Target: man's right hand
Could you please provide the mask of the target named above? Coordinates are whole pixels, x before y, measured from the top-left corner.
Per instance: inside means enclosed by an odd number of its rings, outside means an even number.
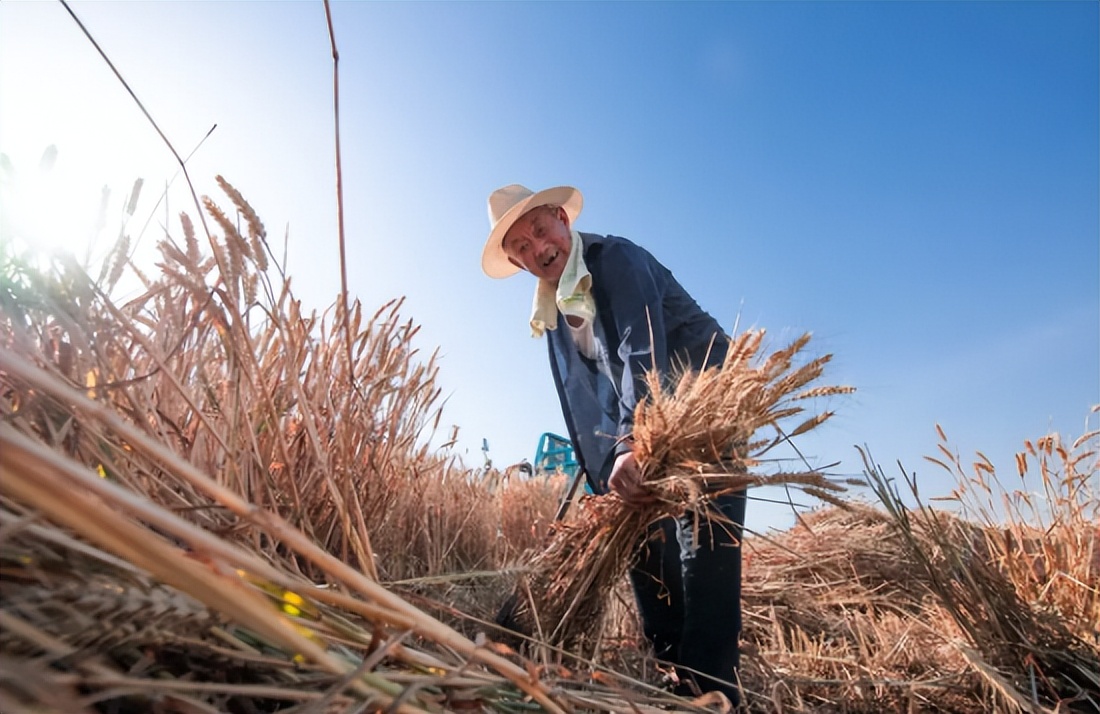
[[[637,508],[655,503],[656,498],[653,494],[643,483],[638,465],[632,452],[626,452],[618,456],[615,461],[608,482],[609,489],[616,494],[629,506]]]

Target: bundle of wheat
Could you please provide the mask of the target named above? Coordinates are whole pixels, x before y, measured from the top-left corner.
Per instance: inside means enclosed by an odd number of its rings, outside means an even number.
[[[664,376],[652,371],[647,375],[650,397],[636,408],[632,445],[644,479],[656,497],[654,505],[639,509],[626,507],[615,495],[587,499],[578,518],[556,526],[549,546],[534,559],[531,575],[523,579],[500,613],[498,621],[516,631],[570,651],[591,652],[609,590],[626,574],[647,525],[665,515],[691,509],[704,518],[711,518],[710,500],[717,495],[758,485],[787,484],[832,503],[845,488],[816,470],[759,473],[765,455],[778,444],[823,424],[833,413],[827,410],[802,421],[787,435],[780,424],[802,412],[804,400],[850,393],[853,388],[842,386],[806,386],[818,379],[830,357],[824,356],[795,367],[794,359],[809,341],[809,334],[760,360],[764,331],[747,331],[732,339],[723,364],[700,372],[685,371],[666,389]],[[777,435],[762,439],[760,430],[772,426]]]

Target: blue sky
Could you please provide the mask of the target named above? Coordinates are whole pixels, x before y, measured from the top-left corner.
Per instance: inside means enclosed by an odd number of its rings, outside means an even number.
[[[982,449],[1008,476],[1021,441],[1056,430],[1072,440],[1084,432],[1090,406],[1100,402],[1100,195],[1098,6],[1094,1],[1066,2],[395,3],[335,2],[333,15],[341,60],[341,120],[350,288],[369,308],[405,294],[406,315],[423,324],[421,348],[441,347],[446,423],[461,426],[460,450],[477,466],[483,437],[497,465],[532,457],[540,433],[564,430],[541,343],[525,329],[534,280],[525,275],[494,282],[479,271],[488,193],[503,184],[576,185],[587,198],[578,229],[625,236],[649,248],[723,325],[766,327],[775,345],[812,330],[811,350],[835,354],[829,379],[857,386],[857,395],[828,403],[836,418],[799,447],[819,464],[840,461],[839,472],[857,474],[863,469],[853,445],[867,445],[891,476],[898,461],[918,473],[925,493],[945,493],[951,482],[920,457],[935,453],[938,422],[964,457]],[[327,307],[339,292],[331,105],[331,58],[321,2],[146,2],[79,2],[73,6],[182,154],[218,124],[188,165],[201,193],[218,196],[213,176],[221,172],[249,198],[276,237],[289,232],[289,266],[298,295],[312,307]],[[144,250],[179,210],[195,211],[177,183],[156,212],[152,187],[162,187],[175,174],[174,160],[59,3],[0,2],[0,149],[29,175],[46,145],[56,144],[69,205],[94,204],[101,184],[111,185],[119,203],[135,177],[148,187],[135,222],[149,220]],[[759,503],[748,516],[751,527],[785,526],[785,512]]]

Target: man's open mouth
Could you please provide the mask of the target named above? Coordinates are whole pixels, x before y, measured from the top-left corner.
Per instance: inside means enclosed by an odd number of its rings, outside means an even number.
[[[542,262],[542,267],[547,267],[558,258],[559,252],[555,251]]]

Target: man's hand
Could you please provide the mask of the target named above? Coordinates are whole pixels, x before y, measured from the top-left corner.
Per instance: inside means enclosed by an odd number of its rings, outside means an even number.
[[[608,483],[610,490],[614,492],[629,506],[638,508],[655,502],[655,497],[643,483],[639,469],[633,453],[627,451],[616,458]]]

